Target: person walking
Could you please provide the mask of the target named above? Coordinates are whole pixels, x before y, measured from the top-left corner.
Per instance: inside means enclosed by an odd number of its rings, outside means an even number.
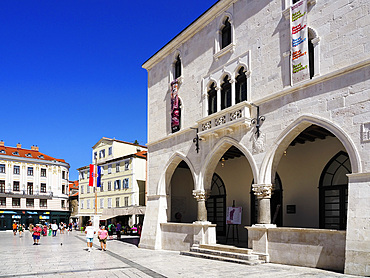
[[[121,239],[121,231],[122,227],[120,222],[118,222],[116,226],[116,231],[117,239]]]
[[[115,227],[113,223],[110,223],[108,226],[108,231],[109,239],[111,240],[113,239],[113,235]]]
[[[48,236],[51,236],[52,235],[52,231],[51,224],[49,224],[48,227]]]
[[[51,224],[52,233],[53,235],[51,236],[55,237],[57,233],[58,228],[58,224],[57,226],[56,222],[53,222],[52,226]]]
[[[100,230],[98,232],[98,236],[101,247],[101,250],[106,251],[106,244],[108,235],[108,231],[105,228],[105,226],[101,226]]]
[[[42,231],[41,224],[36,224],[36,225],[33,229],[33,238],[34,242],[33,245],[39,245],[40,236]]]
[[[24,225],[19,224],[18,228],[19,234],[20,238],[21,237],[22,233],[24,230]]]
[[[14,237],[16,235],[18,228],[18,226],[15,220],[12,226],[13,230]]]
[[[31,222],[28,227],[29,232],[30,231],[32,237],[33,231],[34,226]]]
[[[91,221],[89,221],[86,226],[85,231],[87,243],[87,247],[88,247],[87,251],[90,252],[91,252],[93,243],[93,238],[96,231],[95,231]]]

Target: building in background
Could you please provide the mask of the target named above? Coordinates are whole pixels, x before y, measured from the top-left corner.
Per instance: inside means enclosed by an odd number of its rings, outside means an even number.
[[[101,166],[101,187],[97,187],[97,212],[101,222],[121,222],[122,226],[138,224],[142,223],[145,211],[146,195],[146,159],[147,147],[114,139],[104,137],[92,147],[92,163]],[[85,225],[87,221],[95,214],[95,196],[94,187],[89,186],[89,165],[77,169],[79,172],[79,215],[81,225]]]
[[[370,233],[370,49],[369,45],[370,25],[370,2],[366,0],[347,1],[307,0],[258,1],[236,0],[219,0],[211,7],[142,65],[148,72],[148,200],[140,247],[155,249],[189,250],[193,244],[234,243],[233,238],[226,239],[229,226],[226,220],[235,216],[228,213],[234,205],[239,209],[238,222],[231,222],[239,231],[240,240],[267,261],[343,271],[348,274],[369,275]]]
[[[79,190],[79,184],[78,180],[76,181],[70,181],[69,184],[69,206],[70,218],[69,222],[73,222],[74,223],[78,222],[78,210]]]
[[[7,147],[1,140],[0,147],[0,230],[11,230],[14,221],[27,226],[31,223],[35,224],[54,221],[58,222],[67,222],[69,217],[68,202],[68,181],[70,165],[62,159],[57,159],[40,152],[38,146],[32,146],[31,149],[23,149],[19,143],[16,147]]]

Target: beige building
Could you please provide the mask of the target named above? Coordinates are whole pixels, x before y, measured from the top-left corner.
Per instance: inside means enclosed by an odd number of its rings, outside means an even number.
[[[2,140],[0,143],[0,230],[11,230],[13,221],[27,226],[31,223],[35,224],[54,221],[59,222],[67,222],[69,217],[68,202],[68,190],[69,164],[62,159],[57,159],[40,152],[38,146],[32,146],[31,149],[23,149],[20,143],[15,147],[7,147]]]
[[[240,219],[231,219],[239,233],[239,240],[267,261],[343,271],[349,274],[370,275],[370,198],[370,49],[368,40],[370,33],[370,2],[364,0],[346,1],[306,0],[260,1],[236,0],[220,0],[150,58],[142,65],[148,72],[148,194],[147,210],[140,247],[156,249],[187,250],[198,244],[230,243],[227,232],[233,204],[241,210]],[[301,24],[296,23],[297,19],[306,21]]]
[[[114,139],[104,137],[93,146],[91,164],[95,163],[101,167],[101,187],[97,188],[97,211],[100,221],[119,222],[123,225],[131,225],[142,223],[145,211],[145,206],[146,155],[146,147]],[[79,211],[80,223],[85,224],[88,219],[95,215],[95,196],[94,187],[89,186],[89,165],[77,169],[79,172]]]

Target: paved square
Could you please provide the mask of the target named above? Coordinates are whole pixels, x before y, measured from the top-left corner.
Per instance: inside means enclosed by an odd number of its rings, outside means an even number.
[[[55,237],[41,237],[39,246],[34,246],[31,235],[28,231],[20,237],[10,232],[0,232],[0,277],[75,277],[79,276],[90,277],[212,277],[296,277],[358,277],[333,272],[310,268],[271,264],[264,264],[256,266],[250,266],[183,256],[179,255],[180,252],[141,249],[131,244],[125,242],[114,240],[107,242],[107,252],[101,251],[97,239],[95,238],[92,252],[87,252],[84,234],[75,231],[64,234],[59,234]]]

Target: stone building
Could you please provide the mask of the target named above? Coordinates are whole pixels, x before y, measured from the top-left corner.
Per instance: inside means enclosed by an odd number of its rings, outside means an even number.
[[[78,222],[78,210],[79,190],[79,184],[78,180],[74,181],[70,181],[69,184],[69,207],[70,217],[69,222]]]
[[[370,47],[370,2],[363,0],[349,1],[345,0],[331,1],[321,0],[277,1],[221,0],[216,3],[143,64],[148,73],[148,194],[147,210],[140,247],[156,249],[187,250],[194,244],[210,244],[226,242],[230,207],[241,208],[241,218],[237,225],[240,241],[245,241],[253,251],[264,255],[267,261],[337,270],[350,274],[370,275],[370,201]]]
[[[101,167],[101,186],[97,190],[97,202],[96,213],[101,221],[106,222],[121,222],[122,225],[131,225],[142,223],[145,212],[146,158],[146,147],[141,145],[122,141],[120,140],[103,137],[92,147],[92,162]],[[95,215],[95,188],[89,185],[89,165],[77,169],[79,172],[79,215],[81,225],[85,225],[87,221]]]
[[[38,146],[32,146],[31,149],[24,149],[20,143],[15,147],[11,147],[5,146],[3,141],[0,141],[0,230],[11,230],[13,221],[27,226],[31,223],[35,224],[54,221],[58,222],[67,222],[69,217],[68,204],[68,190],[69,164],[62,159],[57,159],[40,152]]]

